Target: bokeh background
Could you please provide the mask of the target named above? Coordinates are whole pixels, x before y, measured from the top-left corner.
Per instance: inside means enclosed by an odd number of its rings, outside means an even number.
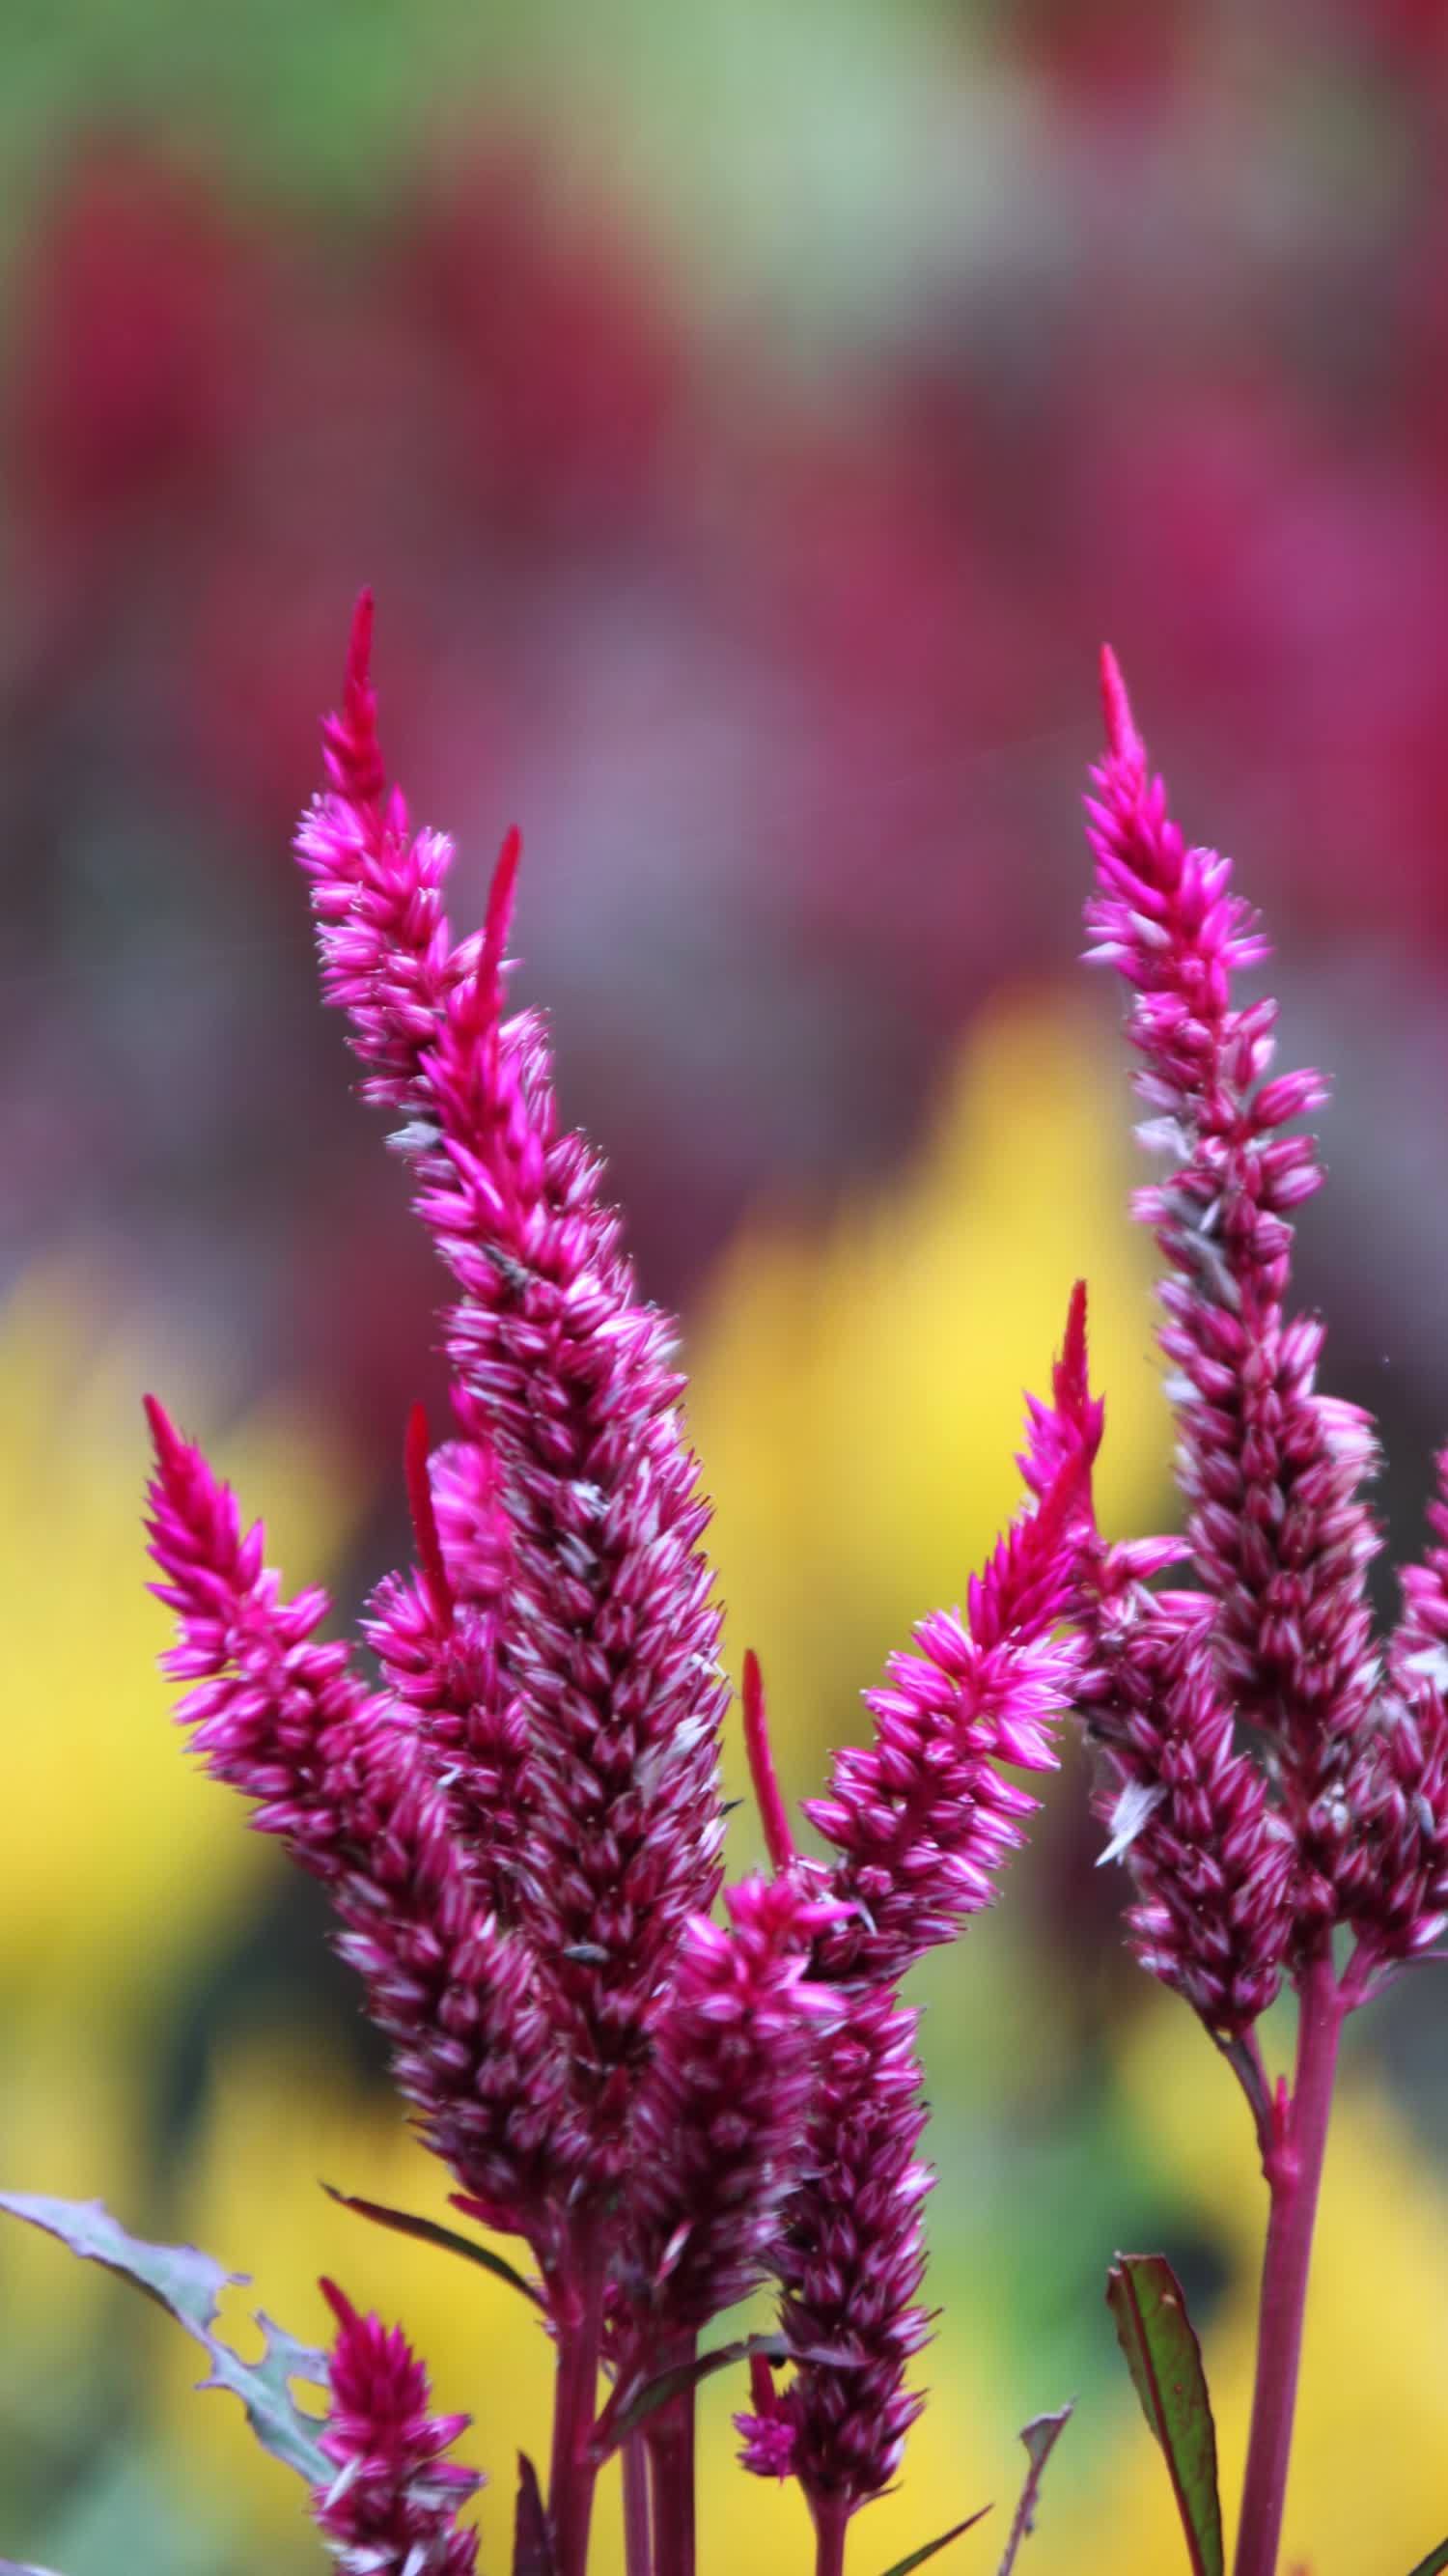
[[[444,2187],[402,2129],[314,1897],[187,1766],[151,1668],[163,1621],[141,1592],[139,1389],[153,1380],[234,1472],[295,1582],[327,1576],[346,1611],[402,1550],[398,1433],[413,1397],[440,1407],[428,1258],[315,993],[305,904],[287,855],[358,583],[376,584],[386,741],[419,813],[458,832],[457,914],[470,917],[503,826],[524,826],[523,989],[554,1013],[565,1106],[608,1150],[649,1290],[681,1308],[732,1642],[764,1657],[789,1786],[806,1792],[910,1618],[959,1589],[1007,1512],[1019,1389],[1041,1378],[1076,1272],[1090,1276],[1111,1425],[1102,1500],[1118,1528],[1171,1514],[1145,1251],[1125,1220],[1129,1117],[1112,994],[1079,974],[1079,783],[1095,742],[1094,649],[1113,637],[1189,828],[1234,849],[1278,936],[1287,1054],[1331,1069],[1330,1186],[1302,1227],[1302,1297],[1331,1311],[1331,1382],[1382,1415],[1390,1538],[1415,1549],[1433,1445],[1448,1432],[1448,158],[1448,9],[1441,0],[550,0],[249,0],[201,11],[181,0],[0,1],[0,1080],[0,1532],[8,1701],[0,1817],[0,2171],[13,2186],[104,2194],[137,2231],[199,2238],[300,2335],[320,2333],[319,2269],[408,2320],[490,2469],[484,2564],[503,2566],[514,2450],[541,2443],[548,2355],[507,2293],[330,2208],[317,2180],[436,2210]],[[1168,2249],[1205,2330],[1231,2494],[1242,2452],[1262,2198],[1240,2099],[1193,2023],[1130,1968],[1073,1761],[1000,1909],[922,1979],[934,2120],[932,2400],[901,2493],[856,2527],[860,2576],[1017,2482],[1019,2424],[1075,2395],[1030,2563],[1147,2576],[1175,2562],[1168,2494],[1115,2353],[1101,2288],[1115,2246]],[[1329,2175],[1288,2541],[1316,2576],[1396,2576],[1448,2526],[1448,2087],[1442,1983],[1425,1971],[1354,2033]],[[139,2301],[18,2232],[0,2239],[0,2549],[82,2576],[298,2576],[322,2563],[287,2473],[254,2456],[231,2401],[191,2396],[193,2352]],[[722,2383],[707,2394],[705,2570],[798,2571],[806,2553],[798,2501],[737,2474]],[[958,2553],[993,2565],[1001,2514]]]

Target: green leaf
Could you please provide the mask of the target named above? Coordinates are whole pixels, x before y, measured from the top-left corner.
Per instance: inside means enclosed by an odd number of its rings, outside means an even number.
[[[544,2304],[539,2288],[498,2253],[437,2221],[344,2192],[323,2181],[321,2187],[333,2201],[387,2229],[433,2245],[472,2262],[508,2284],[541,2309]]]
[[[516,2511],[512,2576],[555,2576],[556,2565],[550,2528],[542,2500],[536,2471],[528,2456],[519,2451],[519,2482]]]
[[[57,2238],[79,2257],[99,2263],[132,2284],[165,2309],[206,2349],[213,2367],[199,2387],[225,2389],[239,2397],[252,2430],[264,2448],[315,2487],[329,2485],[334,2473],[318,2445],[319,2422],[296,2405],[290,2384],[298,2379],[325,2391],[329,2383],[326,2355],[297,2341],[258,2312],[255,2319],[265,2342],[261,2359],[247,2364],[214,2333],[221,2289],[245,2284],[246,2276],[229,2273],[211,2257],[191,2247],[156,2246],[130,2237],[100,2202],[77,2203],[27,2194],[0,2193],[0,2208]]]
[[[1224,2552],[1217,2474],[1216,2435],[1199,2343],[1190,2322],[1180,2285],[1165,2257],[1120,2255],[1108,2273],[1107,2299],[1146,2419],[1162,2448],[1172,2480],[1194,2576],[1223,2576]]]
[[[910,2576],[910,2572],[920,2567],[948,2545],[980,2522],[993,2507],[987,2505],[912,2553],[894,2563],[884,2576]]]
[[[1410,2572],[1410,2576],[1442,2576],[1442,2571],[1448,2570],[1448,2538],[1433,2550]]]
[[[998,2576],[1010,2576],[1022,2541],[1033,2532],[1040,2487],[1046,2464],[1073,2411],[1073,2404],[1068,2404],[1060,2410],[1032,2419],[1022,2430],[1019,2437],[1028,2453],[1028,2471],[1011,2528]]]

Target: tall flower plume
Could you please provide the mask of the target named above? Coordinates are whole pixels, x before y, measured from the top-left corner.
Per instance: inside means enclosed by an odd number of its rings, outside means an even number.
[[[418,2108],[425,2134],[493,2224],[528,2235],[544,2258],[550,2249],[542,2222],[579,2152],[536,1968],[523,1943],[502,1930],[476,1889],[452,1833],[446,1800],[389,1700],[368,1693],[350,1669],[346,1646],[314,1640],[329,1603],[320,1589],[286,1600],[264,1560],[261,1524],[243,1534],[234,1496],[150,1399],[157,1462],[151,1492],[151,1549],[163,1580],[152,1588],[177,1617],[179,1641],[164,1658],[169,1674],[192,1685],[177,1712],[211,1773],[256,1801],[253,1826],[282,1838],[295,1859],[325,1882],[345,1929],[338,1946],[364,1978],[371,2014],[390,2041],[398,2086]]]
[[[573,2052],[604,2172],[616,2162],[621,2110],[647,2053],[646,2024],[689,1917],[706,1911],[719,1886],[722,1827],[715,1750],[725,1699],[694,1461],[682,1436],[668,1322],[638,1298],[596,1157],[557,1121],[546,1037],[537,1016],[503,1011],[504,954],[518,859],[516,834],[503,847],[483,934],[454,944],[441,903],[451,846],[436,833],[411,833],[401,797],[385,792],[368,671],[371,603],[363,601],[354,631],[342,711],[326,730],[329,788],[302,825],[297,851],[312,881],[327,997],[347,1012],[367,1095],[404,1115],[394,1142],[413,1164],[417,1206],[459,1288],[447,1332],[463,1415],[482,1426],[496,1458],[512,1553],[506,1612],[494,1640],[501,1685],[526,1699],[530,1727],[528,1852],[512,1875],[519,1920],[552,1967],[574,2022]]]
[[[1201,1594],[1150,1594],[1141,1581],[1176,1553],[1170,1542],[1090,1550],[1084,1599],[1093,1657],[1081,1696],[1111,1764],[1103,1802],[1140,1890],[1132,1937],[1148,1966],[1186,1993],[1221,2036],[1240,2036],[1274,1992],[1284,1969],[1318,1958],[1334,1921],[1358,1926],[1361,1964],[1347,1991],[1360,1998],[1372,1968],[1430,1945],[1443,1925],[1448,1820],[1444,1507],[1434,1507],[1436,1549],[1405,1577],[1406,1611],[1384,1669],[1367,1598],[1366,1573],[1381,1541],[1358,1490],[1378,1463],[1375,1429],[1366,1413],[1317,1389],[1322,1324],[1288,1311],[1293,1214],[1324,1177],[1313,1137],[1284,1131],[1327,1097],[1317,1072],[1272,1073],[1276,1003],[1236,1001],[1232,979],[1270,954],[1255,916],[1232,889],[1230,862],[1186,843],[1147,760],[1114,658],[1102,657],[1107,746],[1087,807],[1097,884],[1085,910],[1094,960],[1112,965],[1132,989],[1128,1034],[1140,1060],[1135,1086],[1151,1113],[1137,1136],[1176,1168],[1134,1202],[1166,1257],[1164,1349],[1178,1422],[1177,1470]],[[1261,1753],[1234,1744],[1236,1716],[1251,1720]]]
[[[893,2481],[924,2398],[907,2384],[909,2364],[927,2338],[930,2320],[918,2301],[925,2261],[922,2206],[934,2178],[917,2153],[927,2120],[915,2043],[917,2017],[898,1992],[903,1970],[993,1899],[997,1876],[1037,1802],[1002,1774],[1001,1764],[1041,1772],[1057,1761],[1051,1729],[1079,1689],[1085,1642],[1065,1624],[1080,1607],[1084,1557],[1092,1539],[1091,1476],[1105,1414],[1088,1388],[1085,1290],[1075,1288],[1049,1402],[1028,1397],[1024,1509],[968,1587],[966,1615],[937,1613],[916,1630],[917,1655],[893,1658],[888,1687],[866,1691],[872,1742],[837,1755],[829,1794],[803,1810],[840,1856],[828,1867],[796,1852],[774,1777],[757,1668],[746,1668],[746,1733],[767,1842],[783,1884],[799,1883],[834,1910],[815,1934],[813,1976],[833,1992],[838,2010],[822,2035],[806,2165],[775,2256],[785,2340],[800,2358],[784,2391],[761,2361],[753,2368],[753,2409],[738,2418],[745,2466],[757,2475],[797,2477],[820,2532],[821,2566],[838,2566],[848,2519]]]
[[[1315,1071],[1271,1075],[1277,1010],[1272,1000],[1236,1004],[1232,977],[1269,955],[1255,915],[1231,887],[1230,861],[1187,844],[1148,765],[1113,657],[1102,660],[1108,748],[1087,811],[1098,880],[1086,914],[1094,959],[1114,966],[1134,992],[1127,1033],[1141,1060],[1135,1086],[1152,1113],[1138,1137],[1177,1167],[1135,1201],[1169,1264],[1162,1335],[1178,1417],[1178,1471],[1196,1568],[1218,1608],[1214,1647],[1233,1701],[1274,1743],[1299,1861],[1294,1911],[1305,1936],[1332,1917],[1350,1829],[1344,1786],[1378,1674],[1365,1577],[1380,1540],[1358,1490],[1377,1462],[1374,1429],[1365,1413],[1317,1390],[1322,1325],[1287,1311],[1294,1211],[1322,1185],[1322,1169],[1312,1137],[1283,1131],[1327,1096]]]
[[[483,2482],[479,2474],[443,2457],[471,2421],[466,2415],[431,2416],[428,2375],[399,2328],[386,2329],[376,2316],[360,2316],[334,2282],[320,2284],[337,2321],[329,2368],[330,2405],[319,2445],[338,2473],[314,2498],[315,2518],[344,2576],[474,2576],[478,2535],[457,2527],[457,2513]]]
[[[1033,1400],[1023,1470],[1036,1502],[1003,1537],[983,1571],[970,1579],[967,1613],[937,1611],[919,1623],[913,1652],[892,1656],[886,1684],[864,1694],[874,1725],[871,1743],[839,1752],[826,1796],[806,1802],[804,1813],[839,1855],[829,1875],[829,1893],[844,1909],[840,1924],[822,1939],[821,1957],[831,1975],[879,1981],[894,1978],[993,1899],[999,1867],[1021,1840],[1037,1800],[1002,1774],[1001,1764],[1039,1773],[1057,1764],[1051,1726],[1070,1703],[1083,1658],[1081,1639],[1062,1624],[1074,1605],[1092,1462],[1101,1437],[1102,1414],[1085,1389],[1085,1295],[1079,1286],[1073,1296],[1053,1407]]]

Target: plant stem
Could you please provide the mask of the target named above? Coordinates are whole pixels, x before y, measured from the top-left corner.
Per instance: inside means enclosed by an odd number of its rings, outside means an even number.
[[[636,2434],[623,2443],[622,2466],[625,2548],[627,2576],[651,2576],[652,2562],[647,2450],[642,2435]]]
[[[603,2314],[604,2248],[596,2219],[581,2224],[575,2243],[570,2293],[565,2312],[558,2318],[552,2454],[549,2489],[549,2513],[553,2534],[556,2576],[586,2576],[590,2522],[597,2469],[591,2454]]]
[[[843,2496],[832,2495],[815,2500],[813,2509],[816,2531],[816,2576],[843,2576],[850,2505]]]
[[[695,2396],[692,2387],[659,2409],[649,2424],[647,2437],[652,2471],[653,2541],[657,2576],[696,2576],[695,2494]],[[677,2338],[662,2347],[657,2358],[659,2372],[681,2366],[693,2357],[697,2339],[693,2334]]]
[[[1313,2233],[1329,2122],[1340,2032],[1345,2006],[1326,1947],[1300,1982],[1297,2057],[1293,2093],[1267,2166],[1271,2205],[1263,2267],[1252,2419],[1234,2576],[1275,2576],[1283,2518]]]

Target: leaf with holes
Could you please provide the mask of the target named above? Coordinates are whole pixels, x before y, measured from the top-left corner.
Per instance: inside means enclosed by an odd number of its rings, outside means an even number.
[[[1144,2414],[1164,2453],[1175,2493],[1194,2576],[1223,2576],[1224,2558],[1214,2422],[1198,2340],[1189,2320],[1181,2287],[1165,2257],[1120,2255],[1108,2274],[1107,2300]]]
[[[1033,2419],[1021,2430],[1020,2439],[1028,2454],[1028,2470],[999,2571],[999,2576],[1011,2576],[1022,2541],[1033,2532],[1041,2482],[1050,2456],[1073,2411],[1073,2404],[1068,2404],[1060,2410]]]
[[[264,2448],[315,2487],[328,2485],[333,2473],[318,2444],[318,2421],[301,2410],[291,2393],[291,2382],[301,2381],[325,2391],[329,2382],[326,2355],[302,2344],[259,2313],[255,2318],[265,2345],[259,2361],[246,2363],[214,2333],[223,2288],[244,2285],[247,2276],[228,2273],[217,2261],[194,2248],[153,2245],[131,2237],[100,2202],[76,2203],[35,2195],[0,2193],[0,2208],[55,2237],[79,2257],[100,2263],[165,2308],[208,2353],[213,2367],[199,2387],[228,2390],[240,2399],[252,2431]]]
[[[437,2221],[341,2191],[324,2181],[321,2187],[333,2201],[380,2226],[460,2256],[502,2280],[540,2308],[543,2304],[539,2289],[498,2253]]]
[[[920,2567],[951,2543],[979,2523],[993,2508],[987,2505],[912,2553],[894,2563],[884,2576],[911,2576],[911,2571]]]

